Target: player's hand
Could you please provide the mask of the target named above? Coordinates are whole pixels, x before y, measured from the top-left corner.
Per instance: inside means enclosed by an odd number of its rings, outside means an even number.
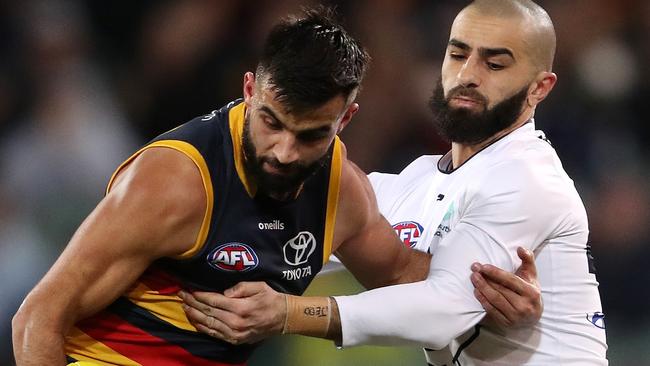
[[[287,312],[285,294],[278,293],[263,282],[242,282],[227,290],[222,294],[210,292],[186,292],[182,291],[178,294],[184,301],[184,309],[189,320],[199,331],[232,344],[253,343],[259,341],[272,335],[282,333]]]
[[[513,328],[530,326],[538,322],[541,317],[543,306],[540,287],[538,282],[533,253],[519,246],[517,252],[522,261],[521,267],[513,274],[488,264],[474,263],[471,268],[473,272],[470,278],[475,288],[474,294],[487,312],[487,318],[502,327]]]

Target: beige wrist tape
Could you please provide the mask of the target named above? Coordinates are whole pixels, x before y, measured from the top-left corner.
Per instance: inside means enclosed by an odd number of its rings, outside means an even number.
[[[282,334],[299,334],[316,337],[324,337],[327,335],[331,320],[332,309],[331,308],[331,298],[327,297],[305,297],[285,295],[287,309],[287,313]]]

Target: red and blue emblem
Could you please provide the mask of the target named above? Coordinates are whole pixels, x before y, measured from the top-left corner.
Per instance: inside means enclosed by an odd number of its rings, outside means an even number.
[[[222,245],[216,248],[209,253],[207,257],[207,260],[210,266],[220,270],[232,272],[247,272],[257,267],[259,263],[259,258],[253,249],[247,245],[240,243],[233,242]]]
[[[398,236],[403,242],[407,247],[414,248],[417,244],[417,243],[424,231],[423,226],[418,223],[414,221],[405,221],[392,225]]]

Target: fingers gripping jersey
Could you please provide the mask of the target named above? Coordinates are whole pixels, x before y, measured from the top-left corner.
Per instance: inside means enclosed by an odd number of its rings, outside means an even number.
[[[264,281],[277,291],[298,295],[302,294],[330,254],[338,196],[341,167],[341,148],[338,138],[334,141],[322,168],[306,181],[301,192],[295,200],[279,202],[255,195],[256,186],[244,172],[241,144],[245,114],[244,103],[234,102],[206,116],[199,117],[155,139],[132,157],[118,171],[145,150],[151,148],[167,148],[177,150],[192,159],[201,173],[208,202],[203,224],[196,242],[192,248],[176,258],[165,258],[157,261],[119,298],[103,312],[77,323],[66,339],[66,351],[71,361],[90,361],[102,364],[129,365],[243,365],[257,345],[244,344],[235,346],[200,333],[190,324],[182,309],[182,301],[176,294],[182,289],[222,292],[242,281]]]
[[[414,161],[398,175],[372,173],[369,177],[378,198],[379,209],[406,243],[419,250],[433,254],[428,280],[422,282],[379,289],[349,297],[337,297],[342,323],[343,345],[372,344],[418,344],[428,347],[427,358],[432,365],[583,365],[606,365],[606,344],[602,311],[597,283],[587,248],[588,227],[585,209],[571,181],[565,173],[555,152],[531,122],[476,154],[456,170],[448,171],[450,156],[424,156]],[[522,329],[500,329],[480,323],[485,311],[474,297],[469,268],[474,261],[489,263],[513,272],[521,264],[515,252],[518,245],[534,250],[544,305],[541,321],[533,327]]]

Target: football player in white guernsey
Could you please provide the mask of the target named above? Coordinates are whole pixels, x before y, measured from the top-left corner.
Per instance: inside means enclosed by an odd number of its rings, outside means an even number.
[[[421,345],[426,347],[427,362],[434,365],[607,365],[604,317],[588,244],[588,227],[585,209],[572,181],[566,174],[556,153],[542,132],[535,129],[533,117],[537,105],[544,100],[558,80],[552,69],[556,41],[553,25],[546,11],[530,0],[477,0],[463,9],[453,22],[439,81],[430,101],[440,132],[452,142],[452,150],[443,156],[422,156],[397,175],[373,173],[370,177],[382,213],[398,231],[408,228],[412,246],[433,255],[428,277],[425,281],[376,289],[356,295],[327,298],[311,297],[314,313],[326,318],[328,322],[310,322],[310,312],[297,312],[291,297],[275,293],[262,283],[239,284],[224,296],[210,298],[210,305],[220,309],[211,315],[220,319],[211,325],[225,338],[237,342],[245,342],[259,336],[260,331],[270,334],[290,332],[332,339],[344,347],[360,345]],[[520,263],[516,248],[521,245],[534,252],[544,306],[540,322],[527,327],[501,328],[484,319],[486,312],[474,295],[474,286],[484,280],[480,272],[497,266],[514,272]],[[500,288],[506,300],[518,292]],[[247,319],[267,319],[262,328]]]

